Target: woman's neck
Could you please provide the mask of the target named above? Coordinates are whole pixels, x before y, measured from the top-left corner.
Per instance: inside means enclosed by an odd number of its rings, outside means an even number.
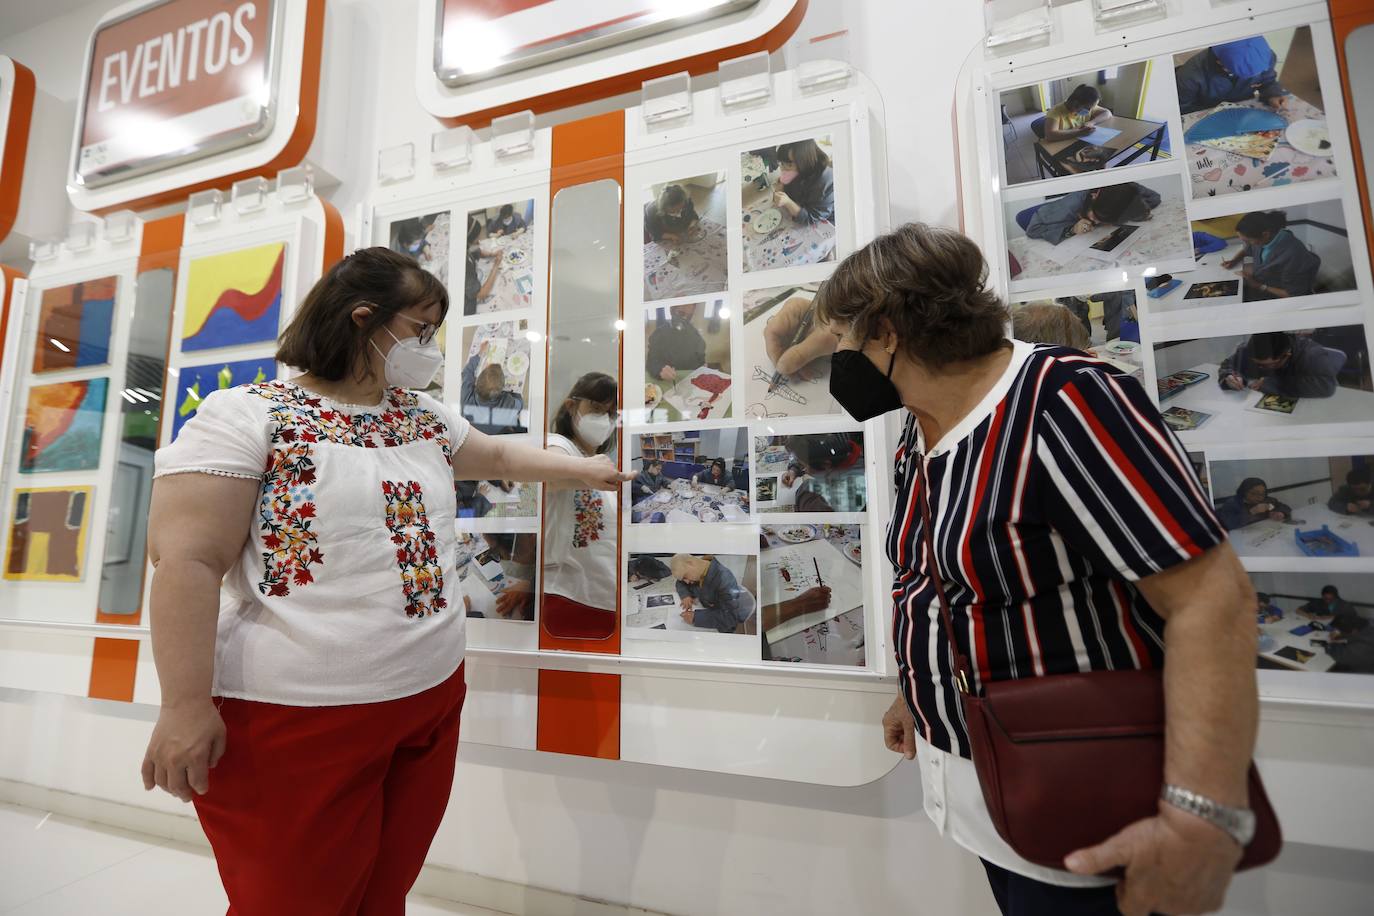
[[[987,356],[952,364],[936,370],[911,361],[903,361],[894,372],[893,381],[904,405],[919,421],[928,448],[935,445],[946,432],[958,425],[990,392],[1009,365],[1013,351],[1011,341],[1004,341],[1001,347]]]
[[[373,405],[381,402],[384,396],[385,390],[377,374],[368,370],[363,375],[360,382],[358,373],[350,373],[342,379],[336,380],[323,379],[310,373],[301,376],[293,381],[301,387],[342,404],[363,405]]]

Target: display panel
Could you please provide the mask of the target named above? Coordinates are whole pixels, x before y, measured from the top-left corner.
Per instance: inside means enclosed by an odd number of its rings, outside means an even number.
[[[1157,65],[1155,61],[1142,61],[1046,80],[1000,93],[1002,124],[1013,133],[1005,148],[1004,166],[1007,183],[1013,185],[1046,179],[1116,169],[1169,158],[1172,145],[1168,124],[1171,112],[1167,96],[1152,85]]]

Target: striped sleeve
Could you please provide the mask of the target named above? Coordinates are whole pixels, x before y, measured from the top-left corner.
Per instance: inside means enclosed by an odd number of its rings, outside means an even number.
[[[1064,385],[1043,401],[1044,408],[1038,420],[1036,451],[1045,517],[1070,549],[1081,553],[1103,572],[1110,570],[1132,582],[1197,556],[1225,539],[1225,532],[1217,520],[1181,445],[1160,417],[1140,383],[1095,363],[1078,369]]]

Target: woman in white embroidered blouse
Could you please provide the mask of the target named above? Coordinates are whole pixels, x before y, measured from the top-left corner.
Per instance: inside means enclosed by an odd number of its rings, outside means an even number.
[[[617,490],[624,477],[608,459],[546,452],[474,431],[458,412],[421,393],[443,364],[434,337],[450,305],[445,287],[405,255],[373,247],[356,252],[331,268],[309,293],[280,342],[278,361],[305,371],[292,381],[251,385],[211,394],[171,446],[159,451],[149,531],[153,649],[164,700],[143,767],[144,782],[194,804],[214,848],[233,913],[401,913],[450,795],[463,695],[464,615],[457,587],[454,479],[556,481],[593,490]]]

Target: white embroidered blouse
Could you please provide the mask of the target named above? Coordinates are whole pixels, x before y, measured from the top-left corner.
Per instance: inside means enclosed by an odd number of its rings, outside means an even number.
[[[296,706],[328,706],[382,701],[417,694],[448,679],[464,658],[465,634],[461,600],[456,602],[456,500],[452,462],[471,428],[466,420],[426,394],[391,389],[380,404],[367,407],[336,403],[288,382],[270,382],[211,393],[172,444],[156,454],[156,476],[196,473],[261,480],[259,499],[250,532],[227,532],[225,537],[246,538],[241,555],[223,582],[214,675],[214,695]]]

